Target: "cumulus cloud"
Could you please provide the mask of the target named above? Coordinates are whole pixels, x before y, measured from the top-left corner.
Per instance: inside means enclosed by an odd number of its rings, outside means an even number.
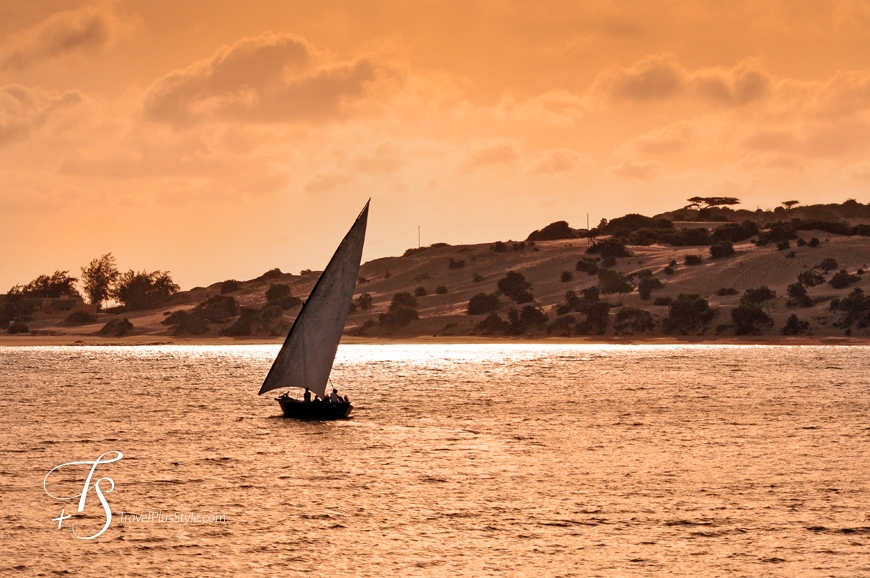
[[[471,146],[466,152],[465,158],[461,164],[461,167],[464,172],[471,172],[486,167],[497,165],[516,165],[520,159],[520,154],[515,143],[511,142],[492,142],[488,143],[481,143]]]
[[[178,126],[191,124],[211,118],[217,118],[259,122],[304,121],[319,121],[339,116],[348,102],[364,94],[367,84],[375,79],[378,67],[367,58],[316,66],[317,53],[307,41],[295,35],[266,33],[254,38],[246,38],[221,49],[211,58],[197,62],[182,70],[177,70],[157,80],[150,88],[144,102],[145,115],[151,120],[162,121]]]
[[[771,93],[771,75],[760,69],[743,63],[731,69],[707,69],[696,72],[690,76],[690,81],[697,93],[703,98],[724,104],[735,105],[745,104],[762,99]]]
[[[612,102],[632,101],[637,102],[667,101],[680,97],[689,97],[724,105],[741,105],[763,99],[771,93],[772,78],[769,73],[747,62],[742,62],[731,68],[720,67],[688,70],[673,55],[650,55],[629,66],[614,66],[597,75],[592,91],[603,95]]]
[[[629,67],[615,66],[601,73],[595,82],[595,89],[604,93],[613,101],[661,101],[677,96],[686,89],[688,72],[678,63],[676,58],[670,55],[653,55],[645,58]]]
[[[650,180],[659,172],[662,167],[657,163],[645,161],[638,161],[631,159],[627,159],[619,165],[611,168],[611,173],[618,177],[639,180]]]
[[[528,169],[531,174],[538,175],[554,173],[567,172],[588,161],[587,157],[569,149],[555,149],[546,151],[533,160]]]
[[[91,8],[81,10],[61,12],[53,15],[34,27],[14,36],[0,52],[0,68],[13,69],[24,69],[42,61],[51,59],[68,54],[102,47],[108,44],[118,24],[114,16]]]
[[[42,125],[57,111],[73,106],[82,102],[82,95],[75,91],[67,91],[62,93],[55,91],[48,91],[16,85],[7,85],[0,88],[0,146],[16,140],[24,138],[36,128]]]

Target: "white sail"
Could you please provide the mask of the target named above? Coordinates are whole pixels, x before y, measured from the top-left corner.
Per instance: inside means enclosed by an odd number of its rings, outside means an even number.
[[[368,202],[339,246],[311,292],[288,335],[259,392],[261,394],[277,388],[290,387],[308,388],[313,392],[323,397],[339,343],[352,301],[358,277],[366,229],[369,203]]]

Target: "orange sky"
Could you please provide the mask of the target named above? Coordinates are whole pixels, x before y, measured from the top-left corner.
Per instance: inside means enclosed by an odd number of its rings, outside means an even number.
[[[0,291],[56,269],[78,269],[102,253],[113,251],[122,269],[168,269],[184,289],[228,278],[249,279],[274,266],[291,272],[323,266],[367,198],[373,197],[365,259],[398,254],[416,244],[419,224],[426,244],[518,239],[557,219],[576,227],[631,212],[650,214],[679,207],[692,195],[738,196],[746,208],[770,208],[787,199],[815,202],[870,201],[870,2],[823,2],[503,2],[499,1],[231,2],[201,1],[69,2],[37,1],[0,3]]]

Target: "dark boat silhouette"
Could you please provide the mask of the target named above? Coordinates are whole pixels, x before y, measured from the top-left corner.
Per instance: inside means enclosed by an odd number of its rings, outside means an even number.
[[[285,417],[323,420],[348,418],[354,408],[346,397],[333,402],[328,400],[326,389],[336,353],[350,309],[358,277],[367,223],[369,200],[340,244],[309,295],[297,317],[260,389],[259,394],[281,388],[307,388],[321,400],[307,401],[294,399],[287,393],[277,399]]]

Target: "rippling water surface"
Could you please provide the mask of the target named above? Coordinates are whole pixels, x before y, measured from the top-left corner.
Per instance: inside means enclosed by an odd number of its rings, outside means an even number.
[[[313,574],[386,576],[521,575],[534,576],[703,575],[870,576],[870,394],[866,347],[475,345],[347,345],[339,349],[332,381],[357,405],[354,420],[325,423],[284,420],[271,395],[255,396],[278,346],[45,347],[0,349],[0,575],[51,575],[66,570],[76,575],[177,576]],[[86,542],[70,532],[71,521],[83,536],[98,531],[106,519],[96,495],[90,491],[84,514],[56,524],[61,508],[74,515],[78,501],[56,502],[43,492],[44,475],[57,464],[94,458],[112,449],[124,453],[121,461],[99,466],[98,475],[113,479],[116,489],[105,496],[115,517],[104,535]],[[225,516],[225,522],[193,523],[123,520],[120,514],[158,512]],[[80,493],[88,468],[69,466],[53,474],[53,485]]]

